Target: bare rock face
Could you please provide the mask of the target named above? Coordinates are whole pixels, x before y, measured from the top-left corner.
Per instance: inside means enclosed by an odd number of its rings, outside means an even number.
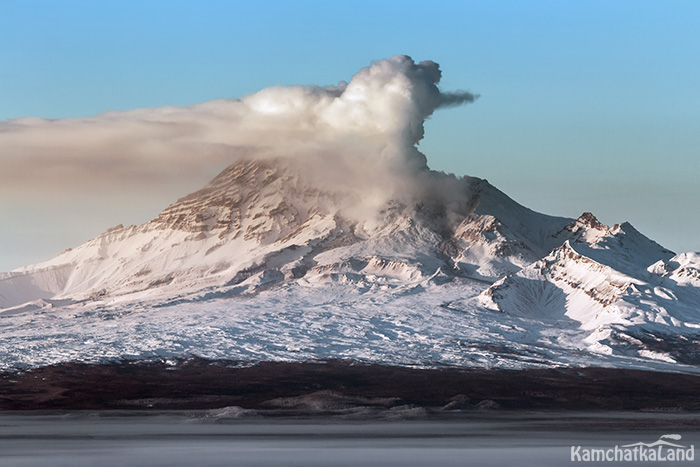
[[[146,224],[144,228],[166,230],[171,229],[189,232],[206,232],[223,238],[227,237],[258,241],[275,240],[292,232],[316,214],[323,214],[317,205],[319,198],[332,195],[304,185],[300,175],[278,160],[274,162],[264,161],[250,161],[232,165],[216,177],[204,188],[181,199],[161,212],[158,217]]]

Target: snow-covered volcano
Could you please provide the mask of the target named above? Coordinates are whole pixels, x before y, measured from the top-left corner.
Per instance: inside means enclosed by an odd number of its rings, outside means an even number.
[[[108,139],[92,143],[83,155],[92,165],[94,152],[103,152],[137,171],[158,140],[156,159],[176,152],[175,161],[191,161],[193,151],[203,158],[230,151],[235,162],[203,188],[175,202],[147,224],[115,228],[46,262],[0,274],[0,368],[50,364],[72,360],[89,361],[198,356],[242,361],[327,359],[335,358],[397,364],[508,367],[572,365],[606,365],[694,371],[700,359],[700,258],[695,253],[676,256],[626,224],[603,226],[588,212],[575,219],[546,216],[523,207],[484,180],[431,171],[417,145],[423,136],[425,119],[442,106],[473,102],[477,96],[464,91],[445,93],[437,88],[441,73],[437,64],[399,56],[372,64],[338,86],[270,88],[240,99],[220,100],[184,108],[144,109],[60,122],[13,123],[7,131],[33,142],[47,131],[79,136],[98,129],[127,141],[131,156],[114,155]]]
[[[312,187],[302,170],[285,159],[239,161],[225,170],[204,188],[177,201],[150,222],[137,226],[119,226],[46,262],[0,275],[0,346],[4,367],[44,364],[66,360],[166,357],[194,355],[243,360],[341,358],[417,365],[540,366],[574,364],[690,369],[700,360],[700,291],[697,281],[700,265],[695,254],[674,255],[625,223],[611,227],[602,225],[588,212],[575,220],[541,215],[518,204],[484,180],[425,171],[434,183],[459,187],[461,199],[390,200],[370,218],[345,217],[342,208],[352,201],[353,193]]]

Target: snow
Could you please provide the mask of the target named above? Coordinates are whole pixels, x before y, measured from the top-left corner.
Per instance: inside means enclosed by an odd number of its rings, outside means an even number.
[[[363,222],[345,217],[338,207],[342,193],[323,192],[305,185],[303,174],[268,162],[245,162],[228,168],[205,188],[177,201],[153,220],[140,226],[119,226],[51,260],[0,275],[0,370],[73,361],[96,361],[197,356],[241,361],[343,359],[427,367],[440,366],[511,368],[591,365],[695,372],[700,358],[693,350],[700,342],[700,254],[673,254],[625,223],[608,228],[586,212],[576,220],[542,215],[521,206],[483,180],[465,178],[460,181],[468,213],[430,211],[391,201],[378,218]]]
[[[335,358],[413,366],[464,366],[490,368],[545,367],[563,365],[596,365],[696,371],[674,363],[670,357],[656,351],[631,355],[606,355],[608,349],[598,350],[587,342],[592,334],[570,319],[552,323],[535,316],[518,316],[485,310],[477,305],[477,297],[484,284],[468,279],[457,279],[439,286],[425,281],[417,287],[397,287],[388,290],[351,283],[326,282],[318,284],[294,283],[254,294],[204,300],[183,296],[180,301],[152,299],[124,302],[90,301],[54,307],[33,308],[0,317],[0,352],[3,369],[46,365],[71,360],[94,362],[123,358],[142,359],[197,355],[205,358],[250,361],[275,360],[287,361]]]

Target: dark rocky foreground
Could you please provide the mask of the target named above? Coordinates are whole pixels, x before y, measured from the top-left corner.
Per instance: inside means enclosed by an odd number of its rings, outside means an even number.
[[[71,363],[0,375],[0,410],[108,410],[112,409],[177,410],[209,409],[234,406],[271,414],[326,414],[360,408],[383,410],[404,409],[422,409],[434,412],[485,410],[668,411],[700,411],[700,375],[599,368],[503,370],[457,369],[420,369],[337,361],[292,363],[284,362],[263,362],[247,365],[236,362],[191,359],[176,363],[159,361],[94,364]]]

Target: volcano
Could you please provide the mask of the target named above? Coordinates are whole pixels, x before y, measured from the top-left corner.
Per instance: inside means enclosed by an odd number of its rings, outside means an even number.
[[[189,107],[113,112],[86,120],[13,122],[5,128],[21,142],[51,132],[70,131],[73,136],[97,129],[128,140],[133,155],[121,157],[91,138],[90,150],[100,150],[138,172],[132,160],[146,160],[155,138],[160,144],[155,161],[171,150],[179,161],[205,158],[213,146],[216,156],[229,155],[231,164],[199,191],[184,196],[143,225],[120,225],[48,261],[0,274],[0,368],[8,371],[56,364],[159,360],[176,362],[190,358],[244,362],[299,362],[334,360],[420,367],[499,368],[604,367],[696,372],[700,356],[700,258],[692,253],[677,255],[641,234],[629,222],[607,227],[587,212],[574,219],[548,216],[522,206],[485,180],[433,171],[418,148],[427,118],[440,107],[473,102],[478,96],[465,91],[445,92],[436,87],[442,75],[437,63],[396,56],[362,69],[347,83],[326,87],[302,86],[269,88],[240,99],[218,100]]]
[[[575,219],[546,216],[523,207],[484,180],[424,170],[433,185],[457,187],[458,198],[390,199],[367,219],[343,215],[356,193],[313,186],[302,168],[285,159],[237,161],[200,190],[182,198],[143,225],[114,227],[97,237],[46,262],[0,275],[0,312],[3,337],[0,344],[4,369],[74,361],[91,362],[130,359],[197,357],[243,361],[299,361],[333,359],[427,367],[442,366],[504,368],[595,366],[693,371],[699,359],[700,323],[697,255],[676,255],[641,234],[628,223],[607,227],[588,212]]]

